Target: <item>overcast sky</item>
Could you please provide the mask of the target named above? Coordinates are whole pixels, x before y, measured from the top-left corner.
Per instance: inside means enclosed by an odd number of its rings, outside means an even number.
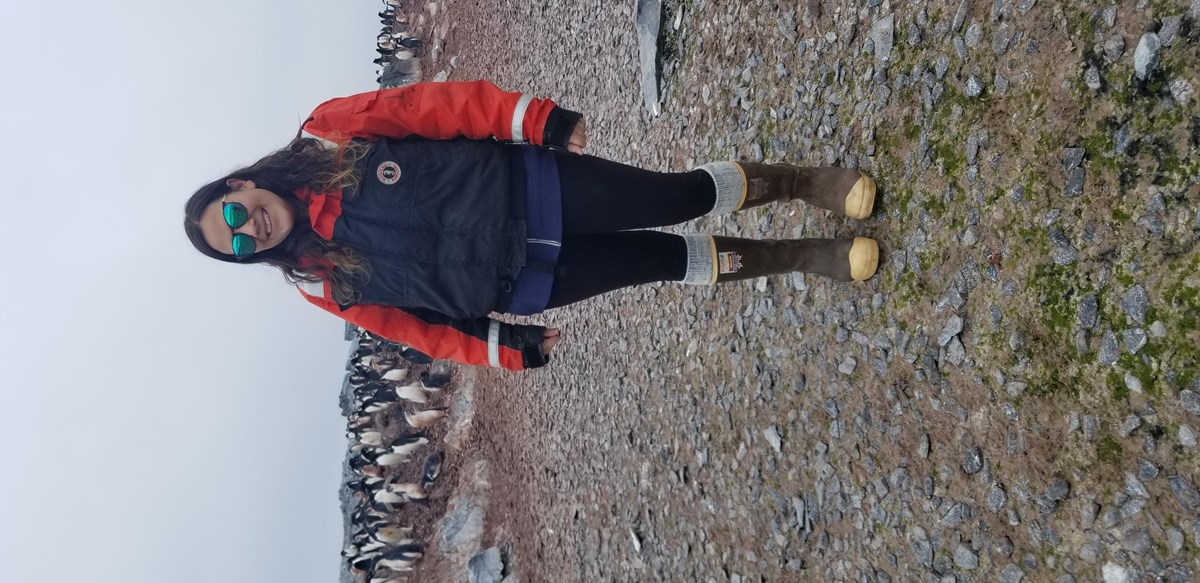
[[[0,235],[10,265],[3,270],[0,438],[0,580],[11,582],[78,580],[103,583],[335,581],[342,533],[337,494],[345,437],[337,402],[347,351],[340,320],[308,305],[270,267],[241,268],[209,260],[192,250],[181,229],[183,202],[199,186],[286,143],[311,108],[328,98],[369,90],[373,86],[380,0],[266,0],[50,2],[12,0],[0,3],[0,120],[5,219]]]

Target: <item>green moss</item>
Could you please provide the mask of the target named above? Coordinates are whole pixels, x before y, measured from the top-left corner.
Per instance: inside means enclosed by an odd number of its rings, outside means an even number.
[[[1163,389],[1157,371],[1140,356],[1125,352],[1118,359],[1118,364],[1124,369],[1135,376],[1141,383],[1145,393],[1156,399],[1161,397],[1163,393]]]
[[[1111,464],[1116,464],[1121,461],[1123,450],[1121,444],[1111,437],[1106,435],[1098,440],[1096,447],[1097,456],[1100,461]]]
[[[1076,311],[1072,300],[1076,294],[1079,277],[1075,267],[1071,265],[1051,265],[1037,265],[1027,287],[1035,293],[1043,315],[1042,319],[1058,341],[1066,343],[1070,340],[1070,335]]]
[[[932,145],[932,151],[935,161],[940,162],[945,173],[951,182],[955,182],[961,174],[966,165],[965,155],[960,155],[955,148],[945,143],[939,142]]]
[[[1067,395],[1074,397],[1078,397],[1083,380],[1082,375],[1078,370],[1068,372],[1059,367],[1050,367],[1047,373],[1037,378],[1037,382],[1031,384],[1027,394],[1034,396]]]
[[[908,211],[913,195],[913,190],[905,188],[895,194],[893,203],[900,211],[902,217],[908,216]]]
[[[1106,377],[1107,383],[1111,391],[1113,401],[1125,401],[1130,397],[1130,392],[1127,386],[1125,385],[1121,376],[1115,372],[1109,372]]]
[[[1131,215],[1123,209],[1119,207],[1114,206],[1112,210],[1112,218],[1113,222],[1118,223],[1123,223],[1128,221],[1131,219]]]

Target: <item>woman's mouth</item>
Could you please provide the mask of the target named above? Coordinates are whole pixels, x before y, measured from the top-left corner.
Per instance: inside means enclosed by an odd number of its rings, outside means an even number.
[[[265,209],[263,209],[262,212],[264,224],[266,231],[266,237],[269,238],[272,232],[272,224],[270,218]]]

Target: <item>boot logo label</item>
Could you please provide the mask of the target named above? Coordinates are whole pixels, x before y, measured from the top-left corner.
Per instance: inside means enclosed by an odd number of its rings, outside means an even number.
[[[734,252],[722,252],[718,254],[719,274],[725,274],[736,273],[743,267],[742,260],[742,256]]]

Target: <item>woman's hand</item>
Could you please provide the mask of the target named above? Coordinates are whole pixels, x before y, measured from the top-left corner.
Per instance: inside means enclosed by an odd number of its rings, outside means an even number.
[[[548,328],[544,331],[542,347],[543,354],[548,356],[560,340],[560,330],[556,328]]]
[[[569,139],[567,146],[568,151],[577,154],[582,154],[586,145],[586,124],[584,118],[581,117],[577,123]]]

